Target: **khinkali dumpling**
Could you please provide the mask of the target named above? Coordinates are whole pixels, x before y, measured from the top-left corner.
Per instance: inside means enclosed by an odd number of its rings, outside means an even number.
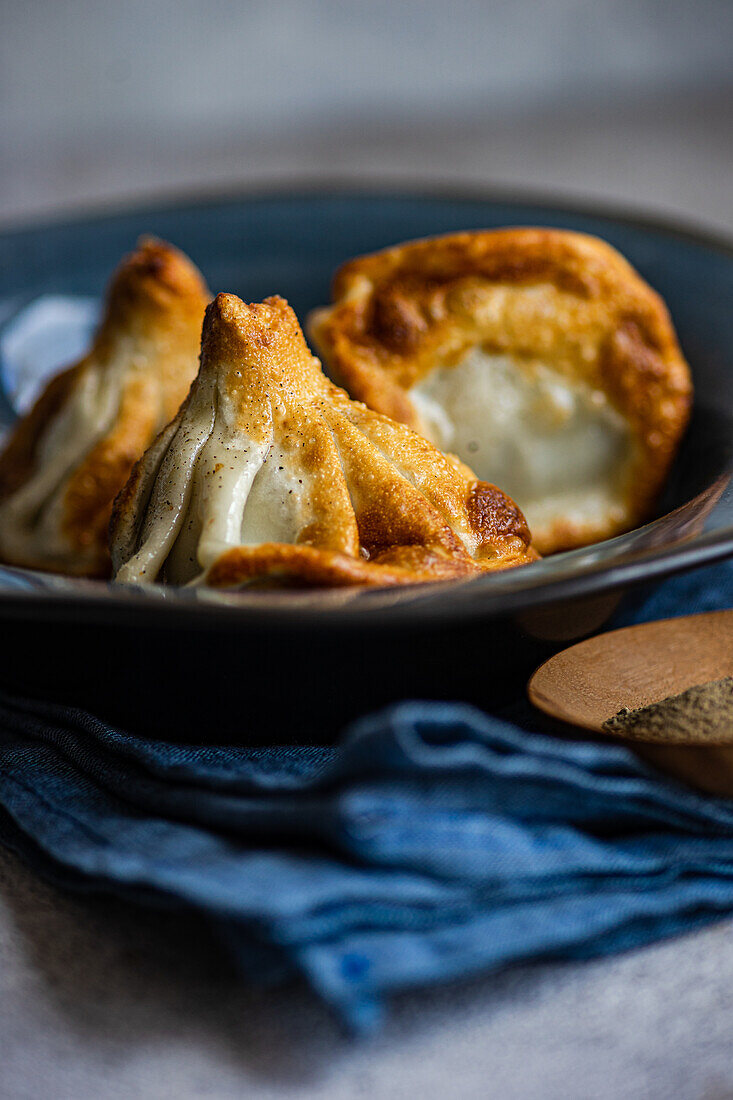
[[[327,379],[307,346],[293,310],[278,296],[250,306],[230,294],[220,294],[206,311],[200,372],[177,416],[139,462],[115,506],[110,538],[116,580],[124,582],[206,583],[215,586],[237,586],[254,582],[324,585],[388,585],[463,576],[523,564],[535,557],[522,513],[499,489],[477,480],[471,470],[404,426],[353,401]]]
[[[522,228],[469,232],[408,243],[347,262],[334,277],[334,305],[314,313],[308,331],[333,380],[372,408],[408,424],[443,449],[455,452],[483,478],[499,483],[524,509],[538,550],[544,553],[583,545],[627,530],[648,518],[686,426],[691,399],[691,379],[663,301],[612,247],[593,237],[565,231]]]
[[[106,576],[110,571],[107,531],[113,500],[129,477],[132,466],[175,413],[196,373],[200,332],[208,294],[200,273],[182,253],[163,242],[145,238],[119,267],[110,285],[105,314],[86,358],[52,379],[27,415],[18,420],[0,457],[0,559],[13,564],[77,575]]]

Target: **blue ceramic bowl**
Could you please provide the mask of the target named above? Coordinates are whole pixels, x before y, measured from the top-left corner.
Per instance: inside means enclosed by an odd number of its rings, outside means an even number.
[[[0,233],[0,317],[6,317],[42,293],[99,294],[113,268],[141,233],[153,233],[183,248],[202,269],[212,290],[233,292],[251,301],[276,292],[286,296],[300,316],[328,300],[331,275],[344,259],[410,238],[465,229],[520,225],[556,226],[597,234],[619,249],[666,300],[694,377],[696,396],[692,422],[655,520],[634,532],[509,573],[399,591],[221,593],[168,590],[132,591],[109,585],[0,567],[0,614],[12,643],[0,679],[17,690],[72,700],[153,733],[201,736],[203,724],[214,722],[218,733],[253,738],[329,736],[340,722],[365,708],[410,695],[468,698],[486,704],[512,688],[546,651],[601,626],[628,587],[733,555],[733,494],[728,484],[733,467],[733,246],[659,221],[542,202],[482,196],[339,192],[277,194],[153,207]]]

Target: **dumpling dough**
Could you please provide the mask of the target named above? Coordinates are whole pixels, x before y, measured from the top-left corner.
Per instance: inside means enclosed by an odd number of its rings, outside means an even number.
[[[493,485],[484,484],[457,459],[445,456],[413,431],[353,401],[326,378],[307,346],[293,310],[278,296],[248,306],[233,295],[220,294],[206,313],[199,375],[178,415],[146,453],[117,501],[110,534],[116,581],[132,583],[206,584],[232,587],[254,582],[323,585],[388,585],[441,579],[515,566],[533,560],[528,529],[520,510]]]
[[[404,422],[472,465],[479,477],[497,482],[516,499],[526,514],[537,549],[543,554],[584,545],[631,529],[649,516],[686,426],[691,399],[691,378],[663,302],[616,251],[600,240],[575,233],[540,228],[469,232],[408,243],[346,263],[334,278],[334,305],[314,312],[308,331],[332,378],[372,408]]]
[[[108,576],[111,568],[107,532],[113,500],[128,479],[132,466],[178,409],[196,373],[201,325],[209,296],[199,272],[183,254],[163,242],[145,238],[118,269],[109,288],[106,313],[89,352],[83,360],[52,379],[29,412],[15,426],[0,459],[0,559],[13,564],[77,575]]]

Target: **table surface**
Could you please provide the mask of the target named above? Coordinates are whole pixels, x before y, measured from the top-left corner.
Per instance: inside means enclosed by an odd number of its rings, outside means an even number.
[[[155,1097],[261,1098],[478,1097],[617,1100],[621,1098],[722,1100],[733,1095],[733,1063],[730,1057],[730,991],[733,986],[733,926],[730,921],[608,960],[518,967],[490,977],[395,999],[381,1037],[356,1041],[348,1037],[304,986],[262,992],[238,984],[225,954],[197,920],[141,912],[110,899],[69,897],[38,881],[8,853],[0,854],[0,1096],[14,1100]]]

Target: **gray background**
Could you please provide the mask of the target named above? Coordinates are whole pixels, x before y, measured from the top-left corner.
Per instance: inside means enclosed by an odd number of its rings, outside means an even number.
[[[596,196],[682,215],[714,226],[733,227],[730,186],[733,146],[729,117],[733,82],[733,4],[728,0],[493,0],[370,0],[273,0],[233,4],[232,0],[126,0],[118,5],[91,0],[0,0],[0,221],[182,190],[230,187],[255,182],[310,177],[453,180],[548,188],[579,196]]]
[[[731,114],[733,5],[729,0],[638,0],[511,2],[406,0],[240,3],[217,0],[131,0],[115,5],[87,0],[0,0],[0,222],[6,224],[167,194],[309,179],[454,181],[550,190],[673,214],[709,227],[733,231]],[[117,1097],[461,1097],[721,1100],[733,1096],[733,1057],[730,1044],[733,941],[730,922],[609,961],[516,968],[498,976],[398,998],[383,1035],[355,1045],[302,987],[264,994],[243,988],[199,923],[146,914],[106,900],[68,898],[39,882],[8,853],[0,853],[0,1096],[17,1100]]]

